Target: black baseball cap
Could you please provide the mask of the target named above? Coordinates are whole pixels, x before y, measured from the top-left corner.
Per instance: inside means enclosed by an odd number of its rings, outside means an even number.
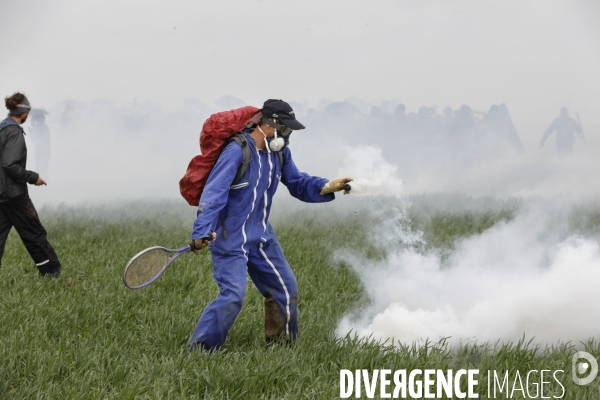
[[[288,127],[293,130],[298,130],[305,129],[305,126],[296,119],[295,114],[291,106],[286,102],[282,100],[270,99],[264,102],[263,109],[260,110],[263,116],[269,118],[275,118],[280,120],[284,124]]]

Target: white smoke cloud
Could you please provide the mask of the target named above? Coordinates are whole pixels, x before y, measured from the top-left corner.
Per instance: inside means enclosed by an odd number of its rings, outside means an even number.
[[[402,180],[396,176],[398,168],[384,160],[380,147],[366,146],[362,146],[348,147],[345,152],[345,158],[338,174],[340,176],[344,175],[355,178],[351,184],[352,188],[352,194],[363,196],[388,196],[397,197],[401,195],[402,189]]]
[[[517,340],[524,335],[542,343],[585,340],[597,336],[600,331],[600,321],[597,317],[597,308],[593,301],[600,278],[600,246],[590,238],[567,234],[559,213],[564,212],[564,206],[555,206],[552,210],[530,201],[512,221],[499,223],[481,234],[458,241],[449,257],[443,259],[437,251],[419,251],[423,242],[422,233],[410,230],[407,214],[411,203],[398,197],[395,208],[378,211],[387,215],[369,236],[384,255],[383,260],[374,260],[347,249],[335,253],[335,260],[349,265],[358,275],[371,302],[369,307],[350,314],[342,319],[337,330],[338,336],[351,333],[383,340],[392,338],[407,343],[446,338],[454,345],[463,341],[494,342],[498,340]],[[360,169],[365,177],[376,171]],[[390,166],[376,170],[395,172]],[[377,152],[369,151],[361,154],[375,156]],[[383,182],[393,182],[395,178],[388,176]]]

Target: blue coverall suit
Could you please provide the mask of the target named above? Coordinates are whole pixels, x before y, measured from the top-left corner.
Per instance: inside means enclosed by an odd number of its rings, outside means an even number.
[[[248,274],[265,299],[265,332],[268,341],[282,336],[291,341],[298,335],[297,316],[297,285],[295,277],[285,258],[274,231],[268,220],[273,197],[280,181],[287,187],[291,195],[305,202],[328,202],[335,198],[333,193],[320,196],[320,192],[328,180],[300,172],[294,163],[289,148],[283,149],[283,165],[276,153],[257,149],[248,131],[244,131],[251,153],[250,165],[240,181],[232,183],[242,160],[241,146],[231,141],[224,149],[210,174],[201,198],[191,239],[209,238],[211,229],[217,233],[217,240],[209,244],[213,262],[213,276],[220,289],[218,297],[204,310],[190,340],[190,349],[199,344],[203,349],[216,349],[223,345],[228,333],[241,309],[245,294]]]

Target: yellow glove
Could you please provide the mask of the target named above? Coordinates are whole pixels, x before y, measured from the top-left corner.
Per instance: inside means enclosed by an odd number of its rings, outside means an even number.
[[[343,178],[335,179],[331,181],[327,182],[320,192],[320,195],[324,195],[330,193],[339,191],[343,190],[345,185],[349,182],[353,181],[353,179],[351,178],[345,177],[347,178]],[[343,194],[348,194],[349,192],[345,190]]]

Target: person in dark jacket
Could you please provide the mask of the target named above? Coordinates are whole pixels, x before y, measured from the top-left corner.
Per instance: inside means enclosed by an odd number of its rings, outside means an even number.
[[[5,98],[5,104],[9,112],[8,117],[0,122],[0,263],[4,252],[5,245],[10,229],[14,226],[30,255],[38,268],[40,276],[49,276],[59,278],[61,271],[61,265],[57,255],[47,238],[47,233],[28,194],[27,183],[38,186],[47,184],[38,173],[26,169],[27,155],[27,150],[24,137],[25,133],[20,125],[27,120],[31,107],[27,98],[22,93],[16,93],[11,96]]]
[[[541,140],[540,149],[542,148],[546,140],[550,134],[556,131],[557,135],[556,145],[558,154],[564,155],[572,152],[574,141],[575,143],[575,133],[578,133],[581,138],[583,138],[583,133],[580,125],[572,118],[569,115],[568,108],[562,107],[560,111],[560,117],[556,118],[545,132]]]

